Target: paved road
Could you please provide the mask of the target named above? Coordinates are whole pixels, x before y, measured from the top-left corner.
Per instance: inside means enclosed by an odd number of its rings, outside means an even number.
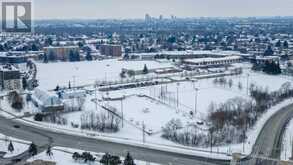
[[[57,133],[52,131],[43,130],[39,128],[24,124],[14,120],[10,120],[0,116],[0,132],[6,135],[18,138],[29,141],[32,141],[36,144],[40,146],[44,146],[52,142],[52,146],[56,146],[67,147],[96,152],[107,152],[123,156],[127,155],[126,154],[129,150],[135,158],[138,159],[147,161],[152,160],[150,161],[163,164],[182,165],[208,165],[229,164],[228,162],[224,162],[217,160],[209,160],[209,159],[196,156],[190,156],[183,154],[178,154],[171,152],[160,151],[141,147],[135,147],[128,145],[120,144],[111,142],[107,142],[90,138],[88,138]],[[21,128],[14,128],[14,125],[21,125]]]
[[[40,146],[45,146],[51,143],[54,146],[68,147],[95,152],[107,152],[123,156],[129,151],[131,152],[133,156],[137,159],[154,162],[162,164],[183,165],[214,165],[229,164],[229,162],[209,159],[201,157],[174,153],[173,152],[161,151],[147,148],[130,146],[130,145],[121,144],[77,136],[74,136],[41,129],[33,126],[24,124],[14,120],[10,120],[0,116],[0,132],[6,135],[33,142]],[[280,140],[284,129],[287,123],[293,116],[293,106],[289,106],[282,109],[269,119],[258,138],[256,144],[253,149],[253,155],[263,156],[267,157],[278,158],[280,154]],[[249,157],[243,160],[242,163],[251,165],[256,164],[267,165],[269,162],[261,162],[258,160],[254,160]],[[21,125],[21,128],[15,128],[14,125]]]
[[[283,108],[273,115],[267,122],[258,137],[256,143],[253,148],[253,151],[251,155],[258,157],[266,157],[274,159],[279,159],[280,157],[282,136],[286,126],[288,123],[293,117],[293,105],[291,105]],[[277,162],[270,160],[267,161],[263,160],[252,159],[248,158],[251,160],[247,161],[243,161],[247,164],[252,164],[271,165]]]

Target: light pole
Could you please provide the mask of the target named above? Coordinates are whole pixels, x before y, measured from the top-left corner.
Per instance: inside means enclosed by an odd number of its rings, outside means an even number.
[[[95,90],[94,88],[95,92],[95,106],[97,112],[98,97],[97,99],[97,82],[95,85]]]
[[[198,97],[198,93],[199,89],[197,88],[195,88],[195,105],[194,110],[195,108],[194,113],[194,117],[196,115],[197,111],[197,105]]]
[[[121,99],[121,109],[122,123],[122,129],[124,126],[124,118],[123,105],[123,100],[125,99],[125,95],[123,95],[123,97]]]
[[[177,109],[179,106],[179,89],[180,83],[178,81],[177,86]]]
[[[194,109],[194,117],[196,115],[197,111],[197,106],[198,98],[198,94],[199,88],[195,87],[195,82],[196,81],[192,80],[194,91],[195,89],[195,98],[194,102],[195,100]]]
[[[247,74],[247,95],[249,95],[249,76],[250,76],[248,72]]]
[[[143,143],[145,143],[145,125],[143,120],[142,124],[142,128],[143,138]]]

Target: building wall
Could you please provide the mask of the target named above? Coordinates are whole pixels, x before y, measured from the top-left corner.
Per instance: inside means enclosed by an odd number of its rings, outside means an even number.
[[[12,79],[10,80],[4,80],[3,83],[3,88],[7,90],[18,90],[22,89],[22,81],[19,79]]]
[[[100,53],[103,55],[110,56],[121,57],[122,55],[122,47],[119,45],[101,45],[100,48]]]
[[[22,80],[20,74],[21,73],[17,70],[18,71],[2,71],[4,70],[0,71],[0,84],[2,89],[9,90],[21,90],[22,88]]]
[[[65,61],[69,59],[69,55],[72,50],[75,53],[79,53],[79,47],[75,46],[71,46],[69,47],[46,47],[44,48],[44,52],[47,56],[51,54],[49,53],[53,53],[55,56],[57,60]]]

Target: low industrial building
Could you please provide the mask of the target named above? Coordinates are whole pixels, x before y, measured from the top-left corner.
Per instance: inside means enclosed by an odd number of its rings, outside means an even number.
[[[212,58],[203,58],[191,59],[187,59],[182,62],[185,64],[187,64],[199,67],[207,67],[212,66],[229,65],[234,63],[238,63],[242,61],[240,60],[243,59],[239,56],[227,56],[229,57]]]
[[[65,110],[64,109],[64,105],[63,103],[56,94],[52,94],[43,90],[36,88],[33,93],[31,99],[32,97],[32,101],[36,107],[38,107],[42,112],[47,113],[61,111]]]
[[[23,51],[11,51],[9,52],[1,52],[0,55],[0,63],[3,64],[14,64],[25,63],[29,60],[31,59],[38,60],[43,53],[43,51],[31,51],[27,52]]]

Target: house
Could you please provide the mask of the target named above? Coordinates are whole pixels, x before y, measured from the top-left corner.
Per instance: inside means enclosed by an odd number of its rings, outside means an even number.
[[[38,88],[36,88],[33,93],[31,99],[32,97],[32,101],[36,107],[38,107],[41,111],[47,113],[45,112],[50,112],[63,111],[64,109],[64,103],[60,100],[56,94],[53,94],[45,91]]]

